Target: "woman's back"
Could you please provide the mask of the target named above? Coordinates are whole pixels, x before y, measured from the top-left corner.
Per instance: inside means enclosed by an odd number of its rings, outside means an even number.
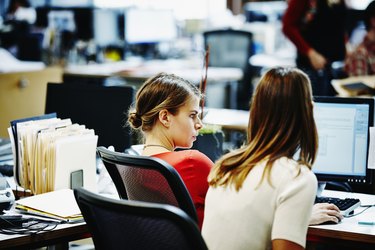
[[[210,249],[271,249],[271,240],[280,238],[285,239],[293,239],[294,242],[304,245],[309,217],[306,212],[310,213],[317,188],[316,176],[305,166],[301,166],[293,160],[282,157],[273,164],[271,172],[271,181],[273,188],[267,180],[263,180],[259,186],[258,185],[263,173],[266,162],[264,161],[255,166],[245,180],[241,189],[236,193],[234,186],[220,186],[215,188],[210,187],[206,197],[206,207],[202,233],[207,244]],[[300,221],[300,223],[289,223],[289,220]],[[297,176],[300,168],[301,173]]]

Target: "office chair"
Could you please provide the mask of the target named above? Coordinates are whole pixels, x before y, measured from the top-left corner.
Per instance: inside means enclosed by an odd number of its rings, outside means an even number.
[[[198,220],[196,210],[190,195],[183,181],[177,171],[168,163],[160,159],[153,157],[134,155],[110,151],[104,147],[98,147],[97,151],[113,181],[120,198],[125,199],[167,204],[182,208],[196,223]]]
[[[70,118],[73,123],[77,123],[85,126],[90,129],[94,129],[98,137],[98,145],[107,147],[112,145],[118,151],[123,151],[132,145],[132,139],[129,127],[124,126],[127,119],[127,112],[135,97],[135,88],[131,86],[113,87],[109,87],[86,84],[68,84],[64,83],[60,84],[48,83],[47,88],[45,114],[56,112],[59,119]]]
[[[210,51],[209,66],[216,67],[225,67],[240,68],[243,72],[243,79],[238,83],[237,90],[232,86],[232,90],[236,96],[237,104],[230,103],[230,108],[234,108],[248,110],[249,108],[249,104],[253,89],[251,81],[253,74],[253,69],[249,63],[249,59],[254,53],[253,33],[244,30],[222,29],[218,30],[211,30],[203,33],[205,47],[210,46]]]
[[[90,231],[96,250],[104,249],[108,250],[115,249],[138,249],[136,250],[151,249],[171,250],[178,249],[195,250],[208,249],[194,221],[182,210],[173,206],[162,204],[125,200],[116,200],[93,193],[82,188],[74,189],[75,198]]]

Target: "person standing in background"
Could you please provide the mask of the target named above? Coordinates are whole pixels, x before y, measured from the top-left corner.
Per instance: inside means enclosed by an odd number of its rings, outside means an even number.
[[[12,54],[17,56],[19,48],[18,48],[20,43],[23,42],[29,38],[28,36],[30,33],[31,25],[35,24],[36,18],[36,11],[30,4],[28,0],[11,0],[7,9],[3,23],[3,25],[0,30],[0,46],[10,51]]]
[[[26,21],[27,23],[31,25],[35,23],[36,19],[36,11],[30,4],[28,0],[11,0],[6,14],[6,20]]]
[[[365,27],[367,32],[363,40],[353,52],[348,55],[345,61],[345,70],[348,76],[352,76],[375,75],[375,1],[372,1],[367,7],[364,13],[364,21]]]
[[[346,53],[346,22],[347,8],[344,0],[289,0],[287,9],[283,17],[283,33],[293,42],[297,49],[297,57],[296,61],[297,67],[309,75],[311,82],[313,91],[313,95],[324,95],[328,96],[336,94],[330,83],[332,79],[332,71],[331,64],[336,61],[344,61]]]

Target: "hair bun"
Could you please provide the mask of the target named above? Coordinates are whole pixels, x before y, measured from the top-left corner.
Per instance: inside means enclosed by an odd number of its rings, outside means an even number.
[[[131,112],[130,114],[129,112],[129,116],[128,121],[130,125],[134,128],[138,128],[142,126],[142,120],[140,116],[135,112]]]

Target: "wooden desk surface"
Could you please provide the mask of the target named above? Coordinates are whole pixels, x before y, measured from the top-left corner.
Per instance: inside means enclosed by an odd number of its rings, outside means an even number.
[[[312,226],[309,227],[307,237],[322,243],[338,243],[343,245],[346,244],[375,244],[375,225],[362,225],[357,222],[362,221],[373,221],[375,224],[375,207],[371,207],[361,214],[348,218],[344,218],[339,224],[335,224]],[[359,198],[362,205],[368,205],[375,204],[375,195],[371,195],[363,194],[342,192],[325,190],[322,195],[325,196],[343,198]],[[358,213],[366,208],[360,207],[353,212]],[[357,249],[360,249],[359,245]]]
[[[343,79],[332,79],[331,84],[334,88],[340,97],[349,97],[358,96],[358,92],[356,91],[350,91],[344,87],[346,84],[357,83],[363,83],[369,87],[373,89],[375,89],[375,76],[371,75],[372,76],[360,76],[350,77]],[[368,97],[373,95],[365,94],[360,94],[360,96]]]
[[[86,224],[84,223],[79,223],[75,224],[61,224],[55,229],[51,231],[41,232],[36,234],[30,235],[10,235],[0,234],[0,249],[27,249],[45,246],[59,244],[63,244],[72,241],[91,237]]]

